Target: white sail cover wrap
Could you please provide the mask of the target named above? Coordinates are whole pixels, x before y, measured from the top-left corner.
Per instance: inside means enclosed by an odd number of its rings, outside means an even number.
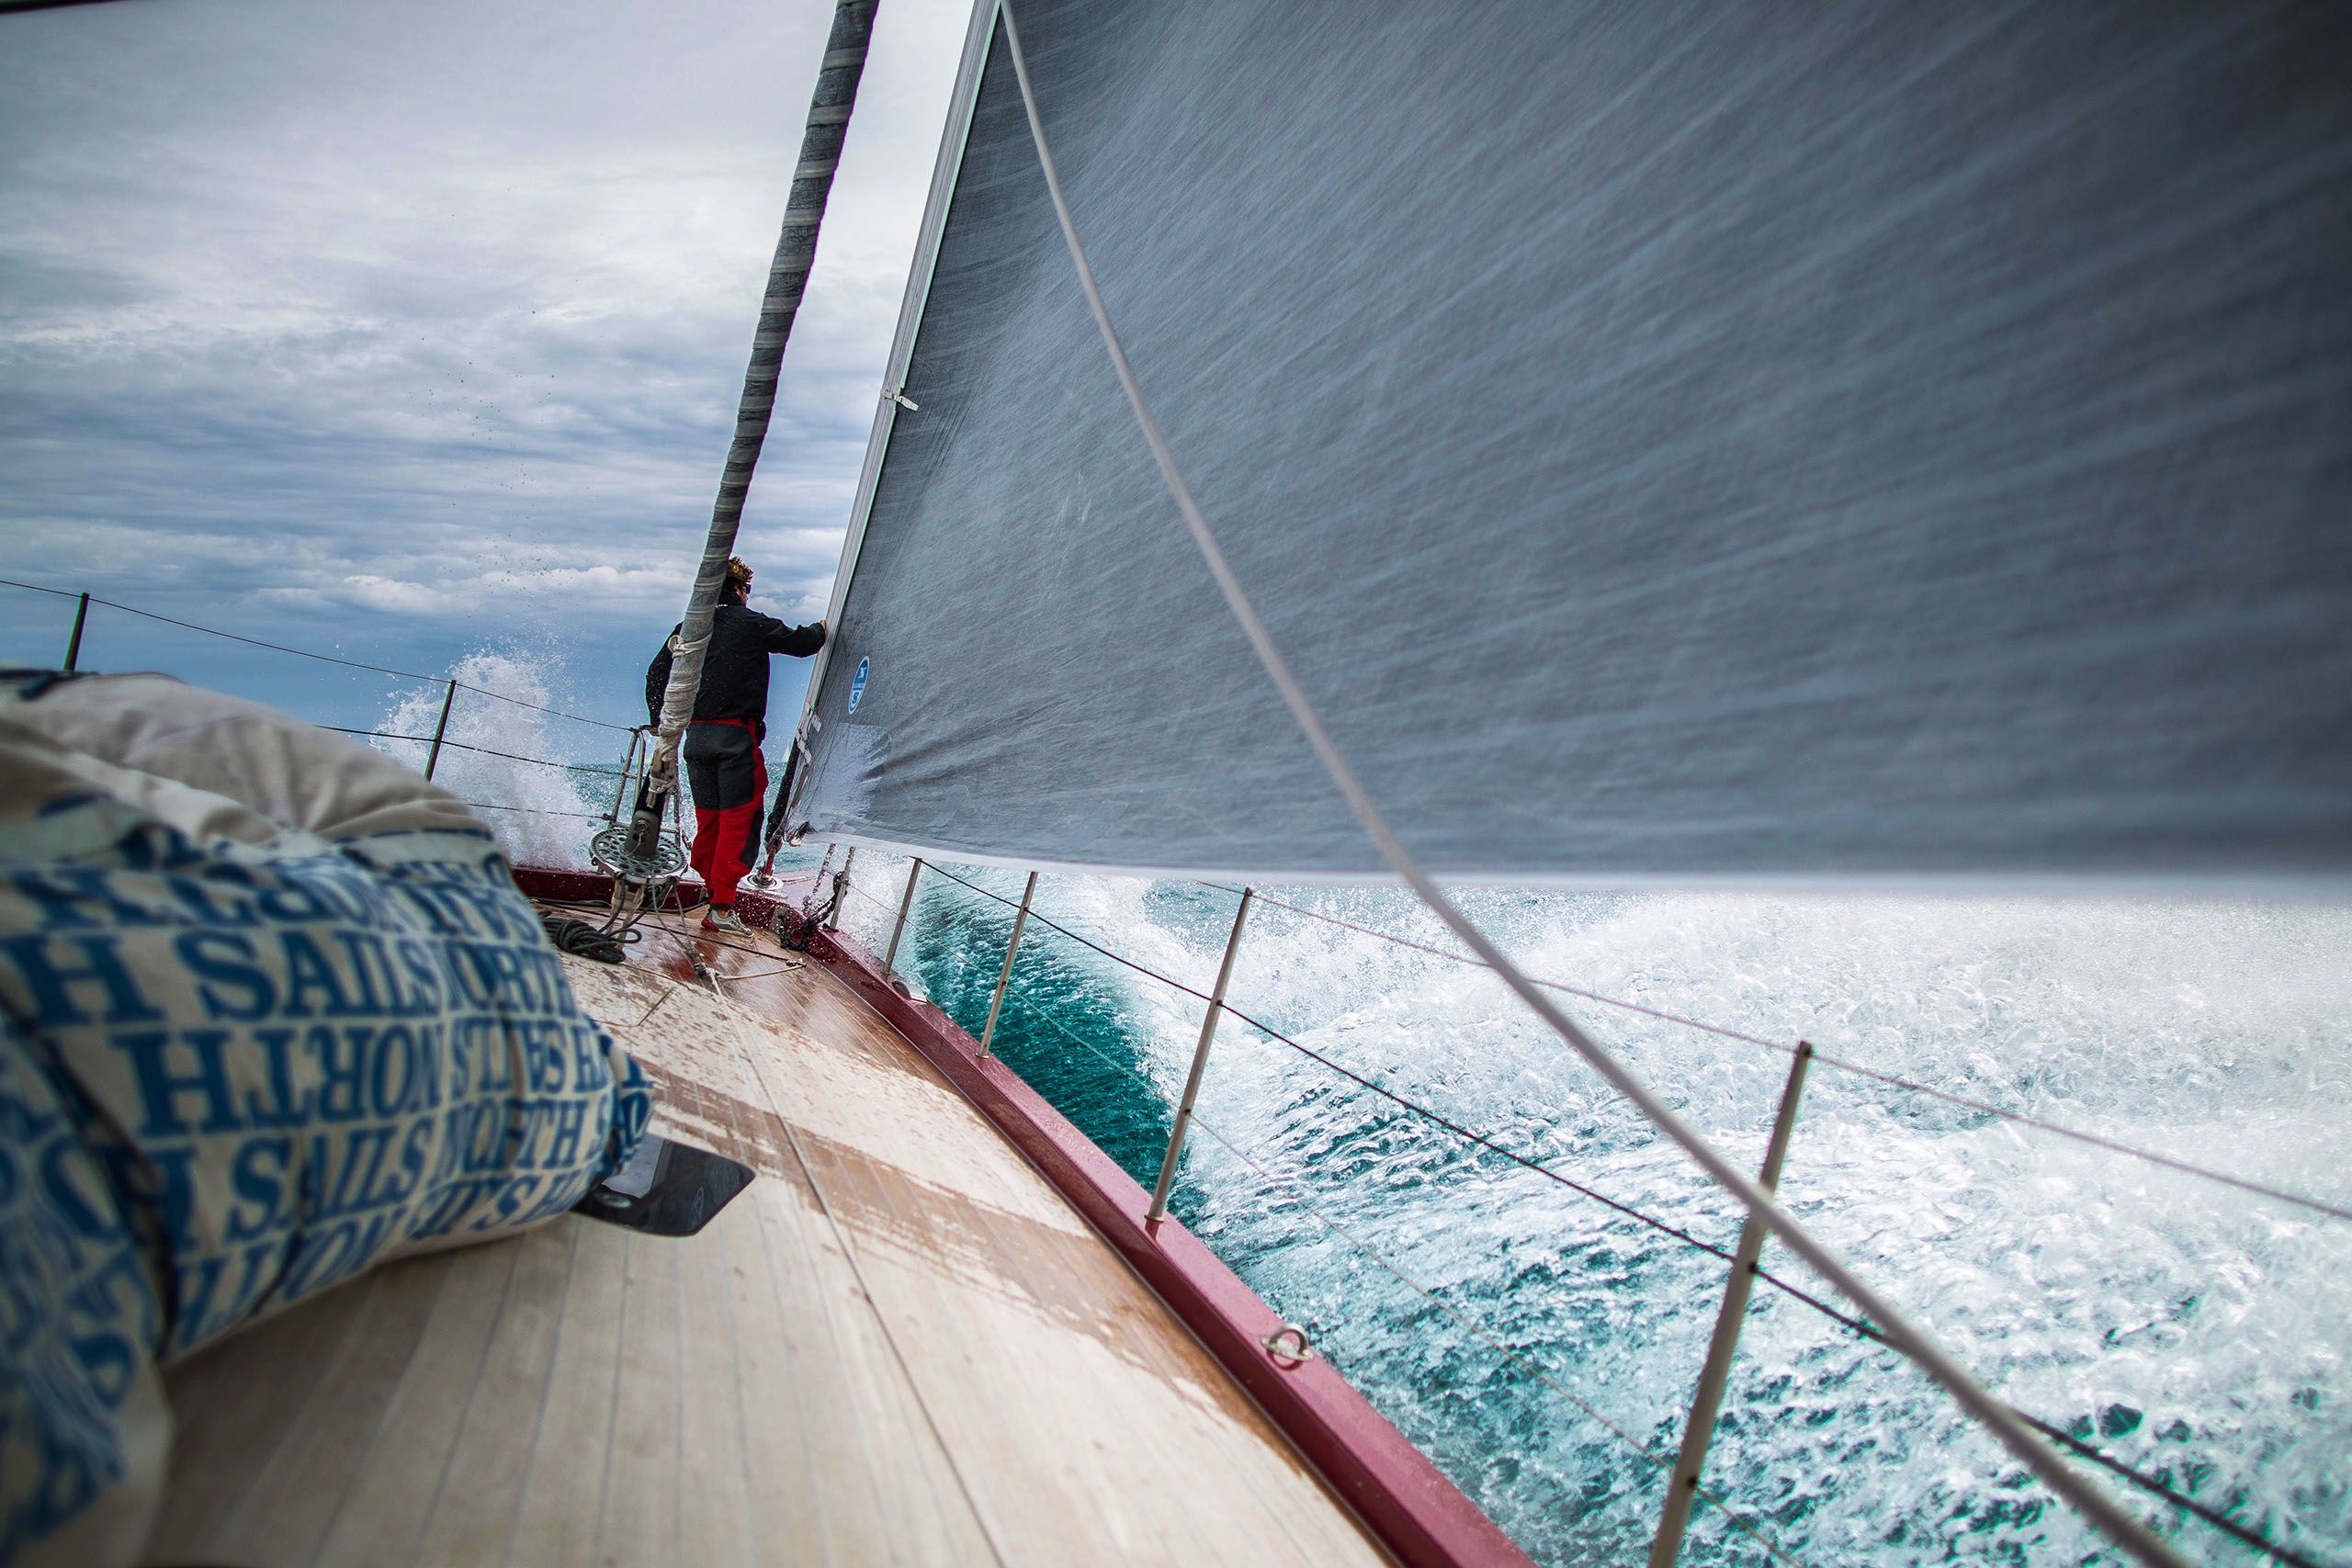
[[[1550,0],[1452,5],[1023,0],[1018,10],[1045,123],[1109,308],[1188,479],[1281,649],[1412,852],[1439,874],[1513,879],[2007,874],[2342,877],[2352,857],[2352,12],[2311,5],[1723,6],[1683,12]],[[1033,863],[1343,877],[1385,872],[1274,695],[1189,540],[1107,361],[1054,218],[1001,36],[989,43],[934,259],[917,277],[875,472],[820,690],[797,812],[815,834]]]

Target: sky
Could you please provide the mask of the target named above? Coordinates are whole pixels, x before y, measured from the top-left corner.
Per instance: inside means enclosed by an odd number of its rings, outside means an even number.
[[[77,592],[250,637],[432,675],[487,651],[531,667],[560,706],[636,723],[645,662],[682,610],[706,530],[831,5],[825,0],[514,0],[322,6],[304,0],[137,0],[0,17],[0,578]],[[754,604],[795,621],[824,613],[969,13],[962,0],[891,0],[884,6],[738,550],[758,569]],[[164,670],[329,723],[365,725],[412,687],[94,608],[81,667]],[[62,656],[74,601],[0,587],[0,661],[53,666]],[[802,684],[780,670],[771,711],[788,719]]]

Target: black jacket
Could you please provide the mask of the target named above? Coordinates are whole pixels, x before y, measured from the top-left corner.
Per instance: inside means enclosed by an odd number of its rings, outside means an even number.
[[[723,603],[718,607],[692,718],[749,720],[763,737],[771,653],[808,658],[824,646],[825,633],[821,624],[795,627],[738,604]],[[666,641],[647,670],[648,722],[659,724],[661,706],[672,669],[671,644]]]

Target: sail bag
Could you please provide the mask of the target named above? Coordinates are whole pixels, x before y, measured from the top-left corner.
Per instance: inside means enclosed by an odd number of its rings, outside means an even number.
[[[1439,874],[1517,880],[1928,875],[2343,876],[2352,860],[2352,16],[2308,4],[1724,5],[1689,10],[1544,0],[1475,5],[1022,0],[1017,9],[1045,126],[1109,309],[1184,473],[1279,648],[1409,848]],[[796,815],[814,834],[1032,863],[1340,877],[1385,874],[1269,685],[1193,548],[1111,367],[1050,206],[1001,33],[950,132],[934,265],[918,265],[853,556]]]
[[[505,1234],[571,1209],[644,1134],[651,1100],[641,1070],[576,1003],[557,956],[491,837],[455,797],[393,759],[256,706],[151,676],[69,678],[15,671],[0,692],[0,1562],[127,1562],[140,1548],[162,1483],[169,1430],[157,1365],[392,1258]]]

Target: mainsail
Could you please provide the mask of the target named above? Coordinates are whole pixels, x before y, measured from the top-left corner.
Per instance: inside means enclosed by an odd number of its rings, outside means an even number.
[[[1163,7],[1131,0],[1030,0],[1020,19],[1044,119],[1110,309],[1204,513],[1331,731],[1417,857],[1440,874],[1507,879],[2007,873],[2340,876],[2352,863],[2352,479],[2341,432],[2352,423],[2351,28],[2324,9],[2276,5],[2149,11],[1718,8],[1677,31],[1647,13],[1519,0],[1475,7]],[[929,226],[845,566],[792,819],[818,836],[1030,863],[1354,877],[1385,870],[1281,707],[1188,541],[1097,337],[1049,205],[1004,42],[985,3]]]

